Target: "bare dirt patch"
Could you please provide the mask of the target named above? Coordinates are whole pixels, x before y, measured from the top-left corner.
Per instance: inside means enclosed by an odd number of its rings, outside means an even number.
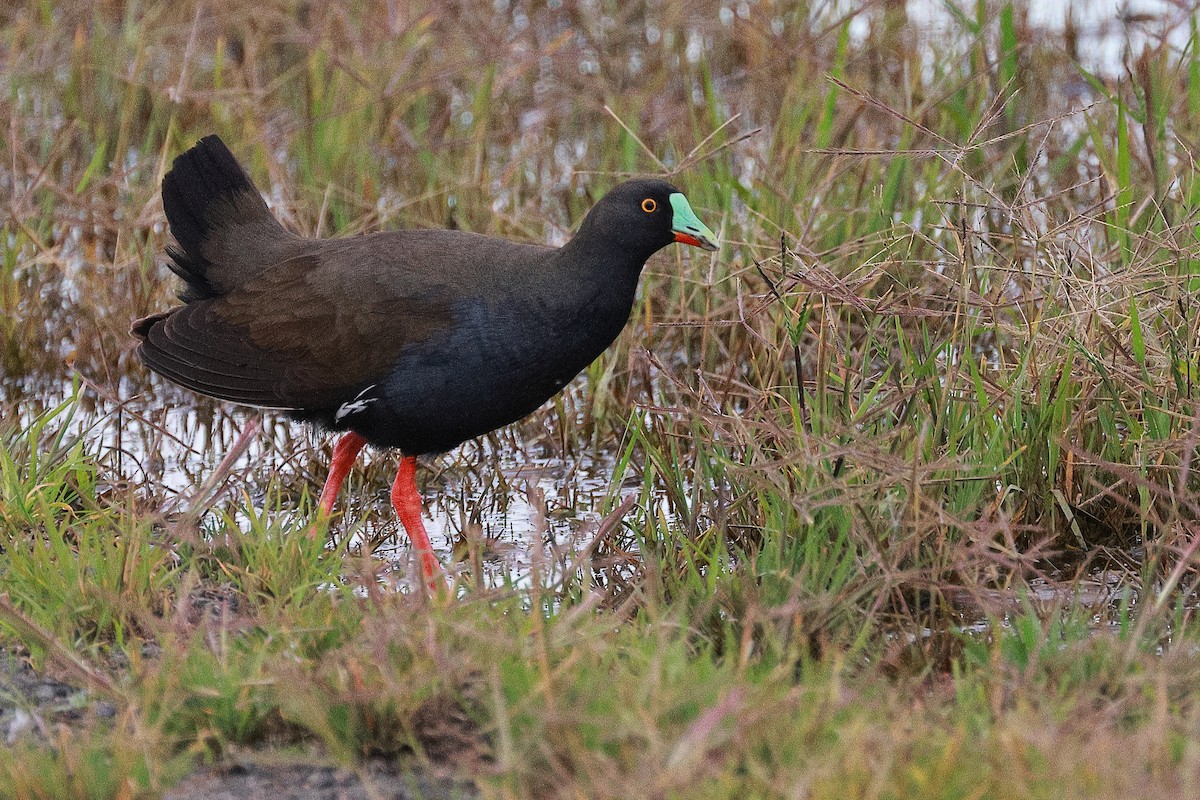
[[[418,770],[401,770],[389,764],[371,764],[357,771],[331,766],[239,762],[196,771],[163,797],[167,800],[365,800],[464,800],[478,796],[473,787],[462,783],[435,777]]]

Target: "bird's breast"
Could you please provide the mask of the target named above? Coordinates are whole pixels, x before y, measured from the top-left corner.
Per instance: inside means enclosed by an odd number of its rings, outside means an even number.
[[[380,386],[382,401],[363,409],[363,417],[388,433],[374,438],[412,452],[432,452],[445,449],[522,418],[551,398],[612,343],[628,318],[632,297],[624,308],[599,301],[565,305],[548,300],[535,302],[526,297],[520,302],[462,302],[453,309],[454,323],[423,341],[405,348]]]

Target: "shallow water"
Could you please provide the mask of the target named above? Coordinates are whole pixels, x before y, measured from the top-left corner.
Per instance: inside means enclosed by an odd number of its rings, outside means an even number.
[[[300,532],[322,484],[335,435],[272,413],[232,407],[164,385],[161,394],[142,391],[118,400],[95,387],[64,385],[30,387],[12,384],[0,390],[0,404],[21,428],[65,403],[71,406],[56,415],[46,431],[80,439],[101,466],[101,484],[126,482],[135,487],[151,510],[168,515],[187,511],[198,503],[206,509],[199,522],[210,531],[219,532],[226,513],[243,529],[250,523],[241,502],[260,514],[264,507],[280,506],[275,522]],[[422,460],[418,480],[425,502],[425,525],[438,556],[453,574],[471,570],[467,555],[474,550],[483,574],[472,580],[486,586],[523,586],[535,578],[550,587],[578,568],[574,558],[593,540],[604,509],[641,490],[640,481],[625,483],[614,472],[617,458],[610,452],[542,455],[510,431],[463,445],[448,454]],[[369,542],[374,554],[390,562],[389,580],[408,584],[410,548],[388,499],[398,455],[367,448],[339,497],[332,533],[337,543],[349,536],[352,549]],[[249,441],[215,486],[221,462],[248,430]],[[278,488],[282,497],[270,497],[270,488]]]

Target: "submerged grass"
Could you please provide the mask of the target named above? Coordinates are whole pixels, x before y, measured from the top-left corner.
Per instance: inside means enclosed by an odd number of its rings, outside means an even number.
[[[377,758],[430,766],[473,781],[483,797],[1177,797],[1197,794],[1196,476],[1200,182],[1195,169],[1200,77],[1195,15],[1125,21],[1117,30],[1039,31],[1019,3],[951,6],[939,31],[920,30],[894,2],[815,12],[802,4],[648,4],[26,4],[2,10],[0,104],[10,119],[0,169],[5,212],[0,240],[0,644],[116,711],[80,716],[1,689],[0,797],[157,796],[197,763],[267,752],[359,768]],[[158,182],[172,155],[212,131],[231,145],[292,229],[335,236],[394,226],[447,226],[555,243],[623,173],[669,171],[725,245],[715,256],[669,251],[652,262],[629,330],[560,398],[525,421],[437,462],[427,495],[445,486],[487,486],[466,500],[440,496],[429,511],[458,519],[461,594],[451,603],[404,591],[407,567],[352,546],[329,552],[300,535],[322,457],[284,423],[264,422],[252,471],[209,460],[246,431],[220,409],[157,383],[131,360],[128,321],[171,303]],[[577,552],[556,547],[551,523],[579,509],[570,473],[554,496],[532,489],[528,566],[518,580],[488,580],[481,520],[526,488],[497,468],[499,450],[612,470],[608,495],[573,524],[591,541]],[[387,490],[384,458],[355,474],[361,495]],[[1088,59],[1111,36],[1126,47],[1119,64]],[[394,523],[368,505],[352,508],[371,533]],[[191,507],[162,488],[182,470]],[[185,426],[169,423],[166,408],[198,404]],[[188,453],[184,467],[166,462],[168,445]]]

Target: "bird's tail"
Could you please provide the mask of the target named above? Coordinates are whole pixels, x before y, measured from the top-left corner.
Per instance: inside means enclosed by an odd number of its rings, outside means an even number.
[[[240,251],[291,237],[269,210],[257,189],[239,163],[217,135],[208,135],[174,160],[172,168],[163,178],[162,189],[163,204],[171,232],[179,247],[168,247],[171,270],[186,282],[179,298],[186,302],[220,296],[241,278],[249,277],[239,268]],[[243,229],[236,247],[230,240],[236,229]]]

